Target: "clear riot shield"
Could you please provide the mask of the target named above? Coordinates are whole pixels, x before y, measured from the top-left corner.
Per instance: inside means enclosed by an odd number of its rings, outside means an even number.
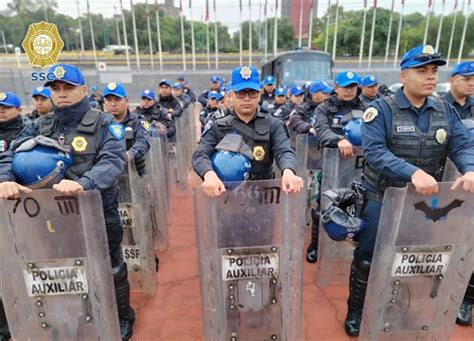
[[[443,176],[443,180],[444,182],[455,181],[459,176],[460,178],[461,174],[458,170],[454,163],[448,158],[447,158],[444,169]]]
[[[138,290],[143,292],[148,295],[152,295],[156,293],[157,280],[156,271],[156,260],[154,250],[153,229],[150,208],[150,204],[152,200],[150,193],[152,181],[149,175],[140,176],[137,172],[133,161],[128,163],[127,167],[119,179],[119,209],[123,230],[123,237],[122,246],[123,256],[128,268],[130,285],[132,290]]]
[[[151,191],[150,189],[151,201],[151,216],[153,228],[153,237],[155,249],[160,250],[166,250],[169,244],[168,225],[168,208],[169,203],[166,203],[169,199],[166,175],[167,162],[165,157],[166,153],[162,138],[158,137],[153,137],[150,142],[150,149],[146,157],[146,174],[150,177]]]
[[[77,196],[63,196],[53,190],[39,190],[12,200],[0,200],[0,279],[1,295],[5,309],[12,337],[16,340],[120,340],[120,335],[116,301],[101,198],[99,192],[95,191],[84,192]]]
[[[474,258],[472,252],[474,245],[474,195],[461,190],[451,192],[452,183],[440,183],[438,193],[434,196],[428,197],[417,194],[412,185],[402,188],[388,188],[385,193],[365,302],[360,337],[363,340],[449,340],[458,310],[474,267]]]
[[[351,243],[347,242],[338,242],[334,241],[328,237],[320,221],[319,238],[318,261],[318,269],[316,278],[318,286],[325,287],[331,285],[347,284],[352,259],[353,247]],[[354,154],[351,158],[345,159],[341,158],[338,148],[324,148],[322,166],[321,191],[323,193],[327,190],[336,188],[351,187],[351,183],[355,180],[360,180],[361,173],[364,162],[362,147],[354,147]],[[324,207],[328,199],[323,196],[321,198],[321,206]]]
[[[284,194],[279,180],[243,182],[239,187],[224,193],[222,197],[212,199],[207,197],[200,188],[194,188],[194,201],[199,269],[205,336],[205,340],[301,340],[303,243],[302,212],[304,208],[304,192],[291,196]]]
[[[187,112],[182,115],[182,117],[176,118],[176,134],[177,138],[176,149],[176,180],[178,189],[181,194],[187,191],[187,178],[190,168],[190,160],[189,158],[191,147],[190,137],[189,116]]]
[[[189,120],[190,134],[190,139],[189,158],[189,162],[191,162],[192,158],[192,156],[197,147],[197,143],[196,132],[197,131],[196,120],[197,119],[196,112],[197,109],[193,102],[187,108],[188,111],[187,116]]]

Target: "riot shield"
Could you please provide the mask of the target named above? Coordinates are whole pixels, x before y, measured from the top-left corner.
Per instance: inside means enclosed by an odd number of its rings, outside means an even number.
[[[304,192],[289,197],[281,190],[281,181],[273,180],[244,182],[239,187],[227,192],[221,197],[213,199],[206,197],[200,188],[194,188],[194,201],[198,256],[205,340],[301,340],[301,335],[303,242],[302,213],[304,206]]]
[[[120,335],[116,301],[101,198],[97,191],[86,191],[77,196],[63,196],[53,190],[39,190],[12,200],[0,200],[0,281],[1,293],[12,337],[17,340],[120,340]]]
[[[444,182],[455,181],[459,176],[460,178],[461,174],[458,170],[454,163],[448,158],[447,159],[444,168],[443,176],[443,180]]]
[[[318,260],[318,269],[316,279],[319,286],[323,287],[331,285],[347,284],[353,250],[353,245],[348,242],[338,242],[334,241],[327,236],[321,222],[320,221],[319,237]],[[361,173],[364,162],[362,147],[354,147],[354,154],[351,158],[345,159],[341,158],[338,148],[323,148],[322,172],[321,185],[321,192],[331,189],[346,187],[351,187],[351,183],[355,180],[360,180]],[[324,207],[329,199],[322,196],[321,201],[321,207]]]
[[[190,168],[190,160],[189,158],[191,146],[190,137],[189,116],[187,112],[185,112],[182,117],[176,118],[176,133],[177,137],[176,150],[176,180],[179,193],[182,194],[187,191],[187,178]]]
[[[306,179],[308,152],[308,134],[298,134],[295,138],[295,148],[294,146],[297,162],[297,174],[302,177]]]
[[[119,179],[119,209],[123,230],[123,237],[122,246],[123,256],[128,268],[130,285],[132,289],[142,291],[148,295],[152,295],[156,293],[157,280],[156,271],[156,260],[154,251],[153,230],[150,208],[150,203],[152,203],[152,198],[150,194],[152,180],[149,175],[138,175],[133,160],[127,163],[127,167]]]
[[[146,174],[150,176],[151,190],[150,192],[151,196],[151,206],[150,210],[153,228],[153,237],[155,249],[162,250],[167,250],[169,242],[168,229],[168,208],[169,203],[166,203],[169,199],[166,175],[167,162],[165,157],[166,153],[162,138],[158,137],[150,139],[150,148],[146,158]]]
[[[454,322],[474,266],[472,251],[474,247],[474,236],[472,228],[474,219],[474,195],[461,190],[451,192],[452,183],[439,183],[439,193],[429,198],[418,194],[412,184],[404,188],[388,188],[385,193],[365,302],[361,331],[361,340],[448,340],[452,331]]]

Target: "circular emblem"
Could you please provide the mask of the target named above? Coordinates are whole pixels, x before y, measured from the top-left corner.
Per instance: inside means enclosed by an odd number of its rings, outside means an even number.
[[[436,132],[435,137],[436,141],[440,144],[444,144],[447,138],[447,132],[443,129],[438,129]]]
[[[261,146],[255,146],[253,150],[253,156],[256,161],[262,161],[264,159],[265,155],[265,151],[263,147]]]
[[[41,86],[39,86],[35,89],[39,92],[42,92],[44,88]]]
[[[377,109],[373,107],[370,107],[366,109],[362,117],[364,123],[368,123],[373,121],[378,115],[378,111]]]
[[[109,83],[109,85],[108,83],[107,88],[112,91],[116,89],[117,88],[117,84],[113,82]]]
[[[150,90],[147,89],[143,92],[147,95],[150,94]]]
[[[66,72],[62,66],[57,66],[53,72],[53,75],[54,73],[56,79],[62,79],[64,76]]]
[[[372,81],[375,81],[375,76],[372,75],[368,78]]]
[[[7,97],[6,93],[2,92],[0,92],[0,101],[4,101]]]
[[[352,79],[354,76],[354,74],[353,73],[349,71],[349,72],[346,73],[346,75],[348,79]]]
[[[435,52],[433,47],[430,45],[425,45],[423,48],[422,53],[425,53],[430,55],[434,53]]]
[[[87,140],[82,136],[75,136],[71,144],[72,147],[75,152],[82,152],[86,150],[87,146]]]
[[[251,78],[252,70],[247,66],[243,66],[240,72],[241,77],[246,80]]]
[[[28,58],[30,64],[34,66],[45,67],[51,65],[56,64],[60,53],[64,46],[64,44],[60,36],[56,25],[42,21],[41,22],[32,24],[29,27],[25,38],[22,43],[22,46]]]

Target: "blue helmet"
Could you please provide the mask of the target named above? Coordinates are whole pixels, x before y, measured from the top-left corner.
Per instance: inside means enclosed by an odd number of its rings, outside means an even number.
[[[99,104],[97,100],[93,99],[89,101],[89,103],[92,109],[97,109],[99,106]]]
[[[231,185],[227,182],[241,182],[249,178],[252,166],[250,161],[247,157],[240,153],[226,150],[218,150],[212,155],[211,160],[215,172],[216,172],[219,178],[223,181],[226,186]]]
[[[361,138],[362,136],[361,127],[362,129],[362,120],[359,118],[353,118],[352,120],[346,123],[343,127],[343,131],[346,137],[352,145],[357,146],[361,146],[362,144]]]
[[[12,170],[18,183],[32,189],[49,188],[58,183],[63,179],[67,168],[71,166],[73,162],[70,152],[70,147],[61,145],[55,140],[41,135],[21,141],[13,147],[14,153],[12,164]]]
[[[322,194],[329,199],[329,203],[322,207],[321,212],[321,219],[324,228],[329,237],[336,241],[342,241],[348,239],[352,239],[358,236],[365,227],[365,220],[356,217],[362,206],[362,195],[357,191],[346,188],[329,190]]]

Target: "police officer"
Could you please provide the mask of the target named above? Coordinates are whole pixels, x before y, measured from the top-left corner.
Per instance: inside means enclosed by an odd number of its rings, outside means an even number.
[[[116,186],[118,178],[124,169],[126,157],[123,130],[121,125],[113,122],[113,116],[106,113],[90,109],[84,77],[81,72],[76,66],[64,64],[53,65],[47,72],[55,77],[44,85],[51,88],[52,100],[56,107],[54,111],[34,121],[34,131],[32,135],[42,135],[55,139],[60,143],[72,147],[73,164],[68,170],[66,178],[52,188],[64,195],[76,195],[85,190],[97,190],[101,193],[115,288],[122,340],[127,340],[132,336],[135,317],[134,311],[130,306],[130,288],[127,278],[127,268],[122,258],[121,244],[123,233],[118,208],[118,190]],[[12,152],[2,154],[0,162],[0,198],[4,198],[16,196],[21,192],[29,192],[27,188],[17,184],[11,168]]]
[[[202,131],[203,131],[205,126],[209,120],[215,121],[216,119],[221,118],[227,115],[227,112],[225,111],[223,106],[224,98],[220,92],[211,91],[208,95],[208,102],[207,107],[200,111],[199,118],[201,123]]]
[[[290,114],[289,125],[297,134],[304,134],[309,133],[315,136],[316,134],[314,127],[315,120],[314,115],[314,111],[318,105],[322,103],[327,98],[328,98],[333,89],[324,81],[312,82],[309,88],[310,98],[302,104],[296,105]]]
[[[191,102],[194,103],[196,100],[196,96],[194,92],[189,86],[188,82],[185,78],[184,76],[180,76],[177,78],[177,82],[181,83],[183,87],[183,93],[189,96]]]
[[[474,61],[468,61],[457,64],[451,71],[449,80],[450,86],[450,91],[443,97],[448,103],[452,104],[461,118],[462,119],[467,119],[469,118],[474,119]]]
[[[170,116],[167,109],[162,108],[160,105],[155,102],[155,95],[152,89],[146,89],[141,92],[141,104],[132,112],[136,115],[143,118],[157,128],[158,132],[162,134],[166,134],[169,139],[174,136],[176,132],[176,128],[174,120]]]
[[[183,114],[183,109],[178,102],[173,96],[171,90],[173,85],[171,81],[166,79],[162,79],[159,84],[159,96],[156,102],[162,108],[166,110],[169,118],[179,117]]]
[[[91,87],[92,93],[89,97],[89,101],[92,102],[96,101],[98,105],[98,109],[103,110],[104,110],[104,99],[99,88],[99,87],[94,85],[94,86]]]
[[[125,127],[126,148],[127,160],[134,160],[135,166],[138,174],[143,175],[145,168],[145,155],[148,151],[150,147],[150,137],[151,126],[149,122],[141,119],[133,113],[130,113],[128,103],[127,93],[125,87],[119,83],[108,83],[103,89],[103,95],[105,100],[104,107],[106,111],[114,116],[114,120]]]
[[[173,97],[177,100],[183,111],[184,110],[185,110],[191,102],[191,100],[189,96],[183,92],[183,87],[181,83],[177,82],[175,84],[174,82],[172,89],[172,93]]]
[[[32,92],[32,96],[34,104],[35,109],[30,113],[26,116],[32,120],[33,120],[50,112],[53,110],[53,105],[51,99],[51,93],[48,88],[41,86],[37,86],[39,87],[34,88]]]
[[[295,155],[290,146],[288,132],[281,121],[258,111],[258,105],[260,98],[259,76],[256,68],[244,66],[234,69],[232,73],[232,99],[234,107],[233,114],[217,120],[215,122],[209,121],[202,135],[200,143],[193,156],[193,167],[196,172],[204,181],[202,185],[204,192],[211,197],[220,196],[225,190],[224,185],[213,169],[210,158],[215,151],[215,147],[226,135],[235,133],[241,135],[245,143],[251,148],[253,156],[250,180],[259,180],[270,179],[274,177],[272,164],[274,159],[282,172],[282,189],[287,193],[299,192],[303,186],[303,180],[295,175],[296,163]]]
[[[365,106],[357,95],[358,84],[360,79],[357,74],[350,71],[343,71],[336,76],[334,94],[317,107],[315,111],[316,121],[315,128],[319,141],[320,147],[337,147],[343,157],[349,157],[353,155],[352,144],[347,140],[342,131],[343,123],[352,119],[352,110],[363,111]]]
[[[198,99],[198,102],[204,107],[206,107],[208,98],[208,93],[211,91],[221,91],[222,83],[222,79],[221,77],[217,75],[213,75],[210,79],[211,84],[211,88],[202,92]]]
[[[369,105],[370,103],[376,99],[381,97],[378,90],[379,90],[378,78],[374,75],[368,75],[366,76],[361,78],[360,83],[361,91],[360,98],[365,105]]]
[[[452,106],[431,95],[435,89],[438,81],[438,66],[447,64],[430,45],[422,45],[409,50],[401,59],[401,73],[400,77],[403,87],[394,94],[374,101],[365,111],[363,116],[362,141],[366,163],[363,170],[362,183],[366,191],[365,200],[360,217],[365,221],[365,228],[358,237],[359,245],[355,248],[350,277],[350,292],[348,302],[348,312],[345,322],[345,331],[349,336],[359,335],[363,306],[377,231],[384,192],[387,187],[404,187],[409,181],[413,184],[417,192],[424,195],[430,195],[438,192],[438,183],[442,178],[442,170],[448,155],[464,175],[456,180],[452,189],[462,188],[474,194],[474,144],[470,143],[469,133],[462,123]],[[474,297],[471,286],[471,297]]]
[[[266,77],[265,77],[262,83],[263,87],[263,92],[261,96],[261,100],[260,103],[264,103],[262,102],[265,101],[269,103],[273,103],[274,101],[275,93],[274,95],[275,89],[275,78],[272,76],[268,76]]]
[[[272,113],[272,115],[279,118],[285,122],[285,124],[288,124],[289,118],[291,113],[296,106],[302,104],[304,100],[304,88],[301,86],[293,86],[290,90],[290,100],[284,105],[278,108],[282,110],[277,110]]]

